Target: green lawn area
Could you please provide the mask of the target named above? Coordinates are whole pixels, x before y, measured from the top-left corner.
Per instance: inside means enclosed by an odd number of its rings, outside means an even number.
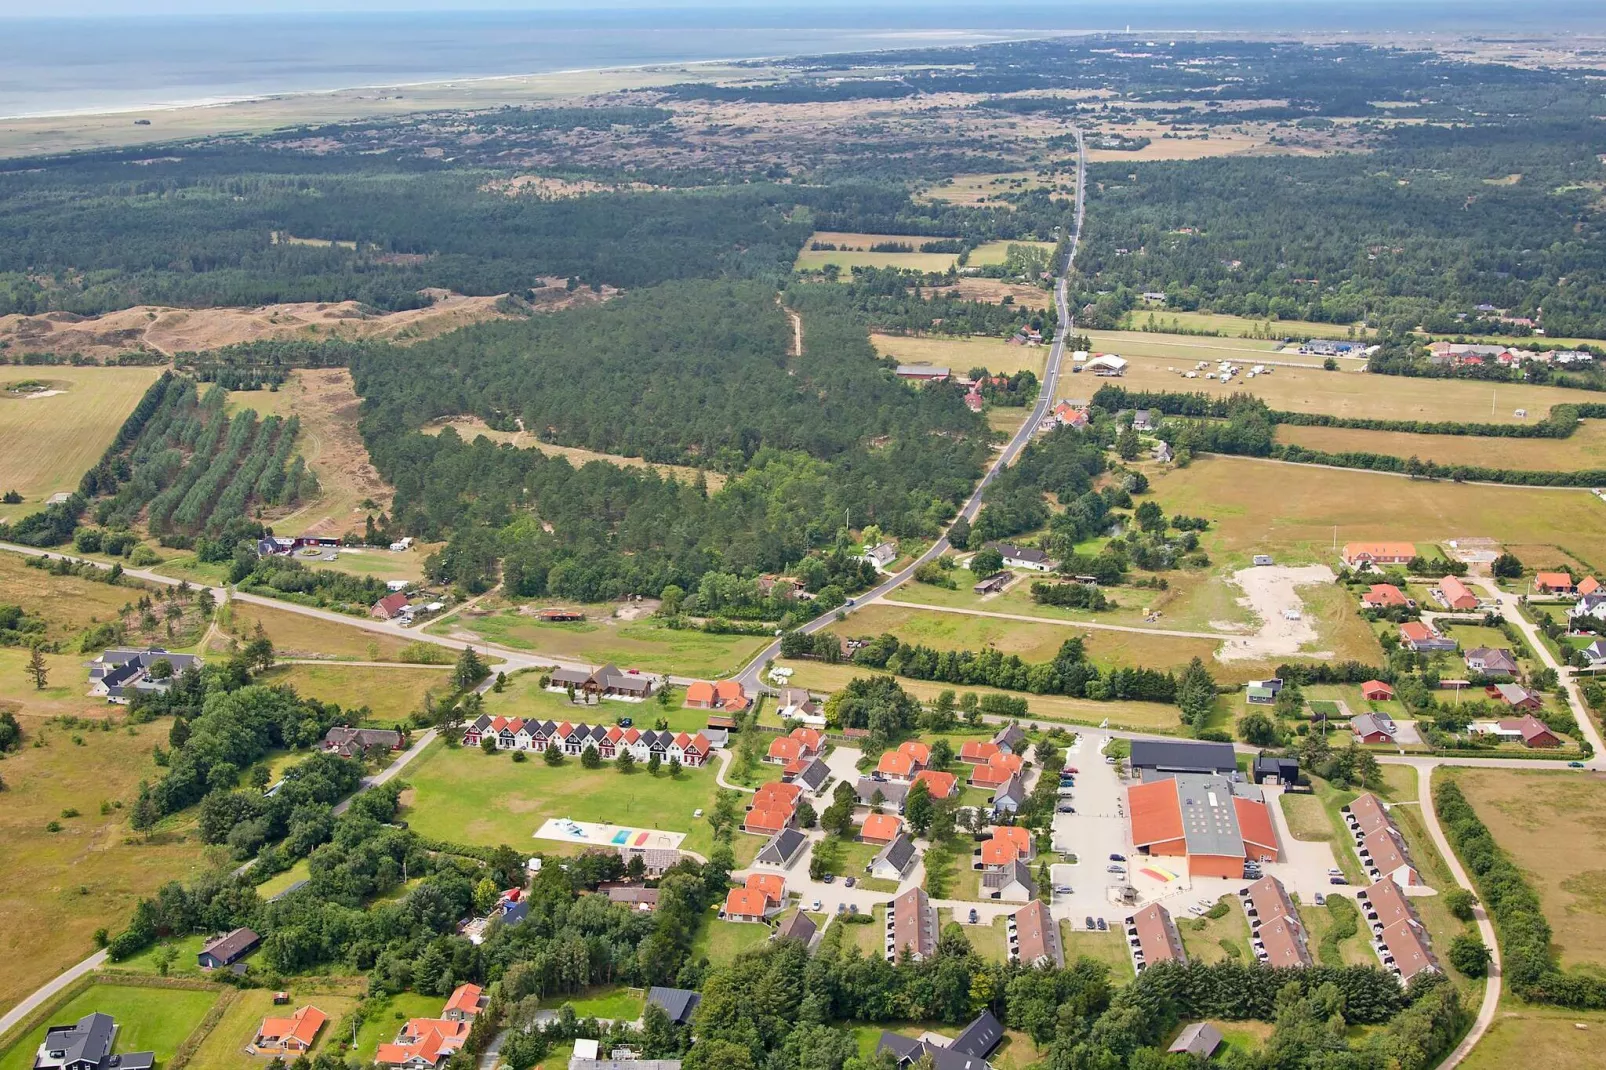
[[[1377,966],[1378,961],[1368,942],[1369,929],[1363,917],[1359,916],[1353,900],[1340,896],[1333,896],[1328,899],[1328,906],[1318,907],[1311,903],[1301,903],[1297,910],[1309,936],[1309,950],[1316,961],[1332,965],[1352,965]],[[1358,929],[1355,935],[1336,943],[1339,961],[1329,963],[1323,958],[1321,949],[1323,938],[1335,926],[1337,913],[1345,908],[1334,904],[1347,904],[1357,916]]]
[[[159,958],[164,947],[173,947],[175,956],[169,967],[169,976],[184,976],[199,977],[204,976],[198,965],[197,958],[206,938],[199,935],[192,935],[165,939],[126,959],[115,964],[115,970],[154,974],[159,972]]]
[[[742,951],[762,944],[770,937],[772,930],[769,925],[744,922],[730,922],[719,919],[711,912],[692,943],[691,955],[695,959],[705,957],[714,965],[728,964]]]
[[[975,952],[984,958],[1001,963],[1008,962],[1008,950],[1005,918],[1001,916],[994,919],[992,924],[970,925],[964,919],[969,916],[963,913],[957,920]],[[939,932],[955,920],[954,911],[948,908],[940,908],[938,912],[939,920]]]
[[[1067,966],[1084,957],[1109,965],[1111,979],[1119,984],[1136,976],[1125,938],[1118,925],[1105,932],[1088,931],[1073,920],[1068,919],[1060,922],[1061,944]]]
[[[872,920],[870,924],[849,923],[843,918],[835,918],[831,924],[831,929],[840,929],[843,934],[840,938],[847,944],[857,944],[866,957],[879,957],[885,955],[885,929],[886,905],[877,905],[872,910]]]
[[[404,992],[390,997],[381,996],[368,1001],[365,1006],[366,1017],[358,1032],[353,1053],[361,1063],[371,1063],[380,1044],[392,1042],[405,1020],[416,1017],[438,1018],[446,1002],[443,997],[422,995],[411,992]]]
[[[287,1009],[313,1005],[330,1017],[320,1034],[313,1050],[314,1055],[337,1048],[341,1041],[350,1039],[349,1026],[341,1031],[340,1022],[356,1007],[365,987],[365,979],[352,979],[320,979],[310,982],[298,982],[290,985],[291,1003],[289,1008],[273,1006],[273,989],[248,989],[239,993],[187,1065],[192,1070],[260,1070],[266,1061],[244,1053],[244,1047],[253,1040],[262,1020],[272,1014],[283,1015]]]
[[[1504,1070],[1519,1065],[1541,1067],[1588,1067],[1601,1065],[1601,1033],[1606,1030],[1606,1012],[1534,1006],[1503,998],[1499,1011],[1486,1034],[1461,1066],[1469,1070]]]
[[[269,878],[257,887],[257,894],[265,900],[285,890],[298,881],[307,879],[311,871],[307,859],[300,859],[290,868]]]
[[[538,848],[545,842],[531,838],[544,821],[553,817],[689,833],[682,847],[706,856],[713,845],[711,827],[692,812],[711,809],[716,789],[714,766],[684,770],[673,779],[666,770],[653,777],[643,766],[626,775],[610,762],[595,770],[584,769],[577,758],[567,758],[562,766],[550,767],[539,757],[516,764],[506,752],[488,755],[476,748],[450,748],[437,741],[408,770],[409,791],[404,794],[405,816],[413,830],[426,837],[492,846],[509,843],[523,850]],[[736,840],[759,838],[737,835]]]
[[[1330,719],[1335,719],[1341,716],[1340,706],[1336,701],[1319,699],[1307,702],[1312,714],[1326,717]]]
[[[618,986],[598,986],[578,996],[553,996],[541,1001],[545,1007],[558,1008],[566,1004],[572,1006],[577,1016],[583,1019],[589,1017],[630,1021],[638,1018],[643,1014],[645,1003],[645,992],[641,989]]]
[[[1177,917],[1175,921],[1190,962],[1214,963],[1231,959],[1241,964],[1252,964],[1255,960],[1249,945],[1250,932],[1247,918],[1242,908],[1235,902],[1236,896],[1225,896],[1222,901],[1226,901],[1228,909],[1223,917],[1213,918]],[[1236,954],[1227,950],[1229,945],[1237,949]]]
[[[510,648],[578,658],[597,663],[615,662],[621,669],[636,668],[650,671],[711,678],[732,675],[769,641],[767,637],[716,635],[693,629],[671,629],[652,619],[624,622],[611,619],[611,606],[587,607],[588,620],[570,623],[547,623],[522,613],[514,606],[484,615],[470,611],[426,628],[431,634],[451,635],[468,634]]]
[[[927,851],[924,888],[934,897],[962,901],[980,901],[980,872],[972,868],[974,844],[962,839]]]
[[[653,728],[661,718],[669,729],[691,733],[706,727],[708,711],[686,709],[680,703],[681,696],[676,694],[670,706],[666,707],[654,699],[643,703],[602,700],[587,703],[581,695],[579,701],[571,702],[565,693],[547,690],[539,685],[543,673],[531,670],[519,673],[509,678],[502,692],[489,691],[485,696],[485,712],[492,716],[535,718],[545,720],[612,724],[623,718],[631,718],[638,729]]]
[[[873,1055],[883,1031],[914,1038],[928,1032],[954,1038],[964,1027],[936,1021],[923,1022],[896,1021],[897,1022],[849,1024],[861,1058],[867,1058]],[[1003,1041],[989,1057],[988,1063],[997,1070],[1023,1070],[1040,1065],[1044,1053],[1040,1052],[1025,1033],[1006,1029]]]
[[[862,881],[868,864],[882,848],[875,844],[844,840],[832,834],[815,845],[814,857],[822,860],[832,873],[842,876],[852,876]]]
[[[348,710],[366,707],[372,712],[366,722],[388,727],[408,720],[412,714],[422,709],[425,695],[430,692],[441,694],[451,689],[451,668],[447,666],[407,666],[383,667],[332,664],[300,664],[278,666],[258,676],[258,681],[265,684],[291,686],[302,696],[335,703]]]
[[[50,1023],[76,1020],[92,1012],[103,1012],[115,1018],[119,1026],[114,1045],[114,1052],[155,1051],[158,1067],[171,1059],[181,1044],[197,1027],[220,995],[219,989],[188,989],[107,984],[94,984],[58,1008],[48,1020],[22,1037],[0,1057],[0,1070],[31,1070],[36,1052]]]

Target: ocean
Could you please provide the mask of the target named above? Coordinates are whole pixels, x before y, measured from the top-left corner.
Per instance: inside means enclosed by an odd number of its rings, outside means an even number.
[[[1199,30],[1363,30],[1440,31],[1487,27],[1510,34],[1600,27],[1606,23],[1606,4],[1557,0],[1525,5],[1521,26],[1513,25],[1508,5],[1484,2],[1238,2],[1038,2],[958,3],[935,0],[921,4],[798,5],[789,3],[733,7],[461,12],[49,18],[0,18],[0,117],[128,111],[328,90],[697,60],[740,59],[983,42],[1064,32]]]

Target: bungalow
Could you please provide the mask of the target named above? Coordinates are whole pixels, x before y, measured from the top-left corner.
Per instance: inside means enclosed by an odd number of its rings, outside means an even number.
[[[1578,600],[1568,609],[1569,618],[1589,618],[1597,620],[1606,621],[1606,592],[1598,592],[1580,596]]]
[[[1005,753],[1020,753],[1026,744],[1026,734],[1015,721],[1010,721],[996,732],[991,742]]]
[[[926,783],[931,799],[947,799],[956,795],[958,786],[957,779],[953,774],[926,769],[914,774],[913,783]]]
[[[859,559],[872,565],[879,570],[885,570],[898,556],[897,544],[890,542],[883,542],[871,547],[866,547]]]
[[[742,683],[734,680],[724,680],[714,683],[697,681],[688,686],[683,704],[688,708],[707,709],[722,709],[735,712],[745,710],[750,704]]]
[[[1370,608],[1408,607],[1414,604],[1398,587],[1392,584],[1373,584],[1361,599],[1363,606]]]
[[[1557,595],[1575,593],[1577,585],[1570,574],[1565,572],[1537,572],[1534,579],[1533,588],[1536,593]]]
[[[1371,701],[1391,701],[1394,697],[1394,690],[1390,684],[1376,679],[1366,681],[1360,685],[1362,694],[1365,699]]]
[[[876,772],[882,776],[901,781],[911,781],[918,769],[917,763],[906,751],[884,751],[877,764]]]
[[[1341,556],[1345,565],[1355,568],[1385,564],[1406,564],[1418,555],[1414,544],[1407,542],[1353,542],[1345,544]]]
[[[137,693],[159,693],[170,689],[174,680],[186,672],[200,668],[202,660],[195,655],[171,653],[161,648],[142,649],[111,649],[104,651],[90,663],[90,696],[104,697],[110,702],[125,704]],[[159,662],[166,662],[166,669],[158,667]]]
[[[1477,608],[1479,600],[1460,579],[1454,576],[1447,575],[1442,577],[1437,587],[1433,589],[1434,597],[1448,609],[1455,611],[1469,611]]]
[[[442,1017],[449,1021],[471,1021],[489,1004],[489,998],[480,986],[466,983],[456,987],[449,997],[443,1011]],[[509,893],[512,901],[518,901],[520,897]]]
[[[404,740],[400,732],[390,729],[366,729],[343,726],[334,726],[329,729],[321,743],[321,748],[324,752],[337,754],[342,757],[354,757],[368,754],[376,750],[395,751],[402,749]]]
[[[824,760],[816,757],[810,760],[792,778],[793,783],[801,785],[812,795],[819,796],[830,781],[831,770]]]
[[[1402,644],[1412,651],[1421,652],[1452,651],[1455,647],[1454,640],[1442,636],[1427,625],[1419,621],[1407,621],[1399,627],[1399,637]]]
[[[1543,702],[1541,696],[1517,684],[1510,683],[1490,684],[1485,689],[1485,694],[1489,699],[1499,701],[1517,710],[1532,711],[1542,708]]]
[[[1023,778],[1016,776],[994,792],[990,804],[995,817],[1005,814],[1017,813],[1027,796]]]
[[[470,1029],[468,1022],[426,1018],[408,1019],[392,1044],[379,1044],[374,1061],[382,1066],[398,1067],[402,1070],[431,1070],[463,1047]]]
[[[576,669],[558,669],[551,676],[548,690],[567,693],[570,689],[591,696],[639,701],[650,696],[654,689],[653,679],[634,670],[622,671],[615,665],[610,663],[593,672]]]
[[[380,599],[371,607],[370,615],[376,619],[388,621],[403,616],[409,607],[409,600],[407,594],[398,592],[390,594]]]
[[[996,754],[984,765],[976,765],[972,769],[967,783],[971,786],[994,789],[1008,782],[1011,777],[1020,774],[1025,761],[1019,756],[1000,752]]]
[[[1067,401],[1061,401],[1053,411],[1053,418],[1062,426],[1069,426],[1079,430],[1085,429],[1091,423],[1086,407],[1078,407]]]
[[[113,1041],[118,1031],[118,1023],[112,1016],[99,1012],[92,1012],[69,1024],[50,1025],[47,1029],[31,1064],[16,1060],[20,1065],[30,1065],[36,1070],[151,1070],[155,1062],[155,1053],[151,1051],[112,1054]]]
[[[959,756],[960,761],[967,764],[984,765],[1002,752],[997,744],[989,741],[967,740],[962,746]]]
[[[612,904],[624,905],[632,910],[640,912],[653,912],[659,903],[659,890],[638,884],[605,882],[598,886],[598,891],[604,893]]]
[[[1380,715],[1365,713],[1351,719],[1351,729],[1357,741],[1364,744],[1389,744],[1395,741],[1396,730],[1392,720]]]
[[[909,740],[901,743],[898,749],[901,753],[907,754],[914,762],[918,768],[924,768],[930,765],[931,754],[929,745],[917,740]]]
[[[670,1022],[678,1026],[689,1025],[702,998],[697,991],[655,986],[649,989],[646,1002],[657,1006],[664,1011]]]
[[[327,1015],[314,1006],[308,1005],[297,1009],[291,1016],[283,1018],[264,1018],[250,1046],[253,1054],[266,1052],[302,1054],[310,1051],[319,1032],[328,1019]]]
[[[796,939],[806,947],[811,944],[817,931],[817,926],[805,911],[799,909],[788,919],[780,925],[772,935],[771,939]]]
[[[894,815],[872,813],[866,817],[860,829],[860,840],[864,842],[884,846],[896,840],[902,831],[902,820]]]
[[[1592,668],[1606,661],[1606,640],[1596,640],[1582,648],[1582,652],[1589,658]]]
[[[900,834],[877,854],[865,868],[872,877],[894,881],[901,881],[916,859],[917,853],[913,840],[907,834]]]
[[[775,907],[763,892],[749,887],[731,889],[728,893],[722,914],[724,920],[736,922],[764,923],[767,912]]]
[[[793,811],[789,809],[752,809],[745,814],[742,831],[758,835],[773,836],[790,827],[793,817]]]
[[[1026,863],[1017,859],[1008,866],[983,873],[981,879],[981,892],[986,898],[1010,902],[1028,902],[1035,896],[1035,885],[1030,870]]]
[[[1003,559],[1003,564],[1008,568],[1018,568],[1042,572],[1049,572],[1058,564],[1052,560],[1043,551],[1000,542],[988,542],[986,548],[998,551]]]
[[[1246,700],[1249,704],[1272,705],[1276,703],[1278,691],[1257,682],[1251,682],[1246,688]]]
[[[228,967],[242,958],[260,944],[260,937],[252,929],[241,927],[207,941],[198,954],[198,967],[204,970],[210,970]]]
[[[1531,748],[1552,748],[1561,746],[1564,741],[1530,713],[1520,718],[1499,721],[1499,727],[1504,732],[1515,732],[1519,735],[1524,746]]]
[[[760,851],[756,859],[759,864],[788,868],[796,861],[808,840],[803,833],[794,828],[785,828],[774,834]]]
[[[881,800],[881,805],[899,814],[903,812],[905,801],[909,787],[907,783],[878,780],[867,777],[861,777],[856,784],[857,805],[875,808],[877,795]]]
[[[826,721],[822,709],[813,699],[806,689],[789,687],[782,690],[778,702],[778,712],[783,721],[789,720],[801,722],[805,726],[818,729],[825,729]]]
[[[1515,676],[1518,671],[1518,664],[1511,652],[1502,648],[1493,648],[1479,647],[1464,652],[1464,661],[1469,671],[1492,675]]]

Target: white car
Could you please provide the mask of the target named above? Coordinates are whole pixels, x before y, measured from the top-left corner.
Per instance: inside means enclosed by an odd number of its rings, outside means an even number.
[[[822,908],[822,903],[820,899],[817,898],[813,901],[811,909],[815,912],[821,912]]]

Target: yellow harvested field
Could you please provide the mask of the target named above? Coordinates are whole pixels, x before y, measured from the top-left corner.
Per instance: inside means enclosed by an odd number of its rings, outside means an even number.
[[[1243,458],[1209,457],[1196,459],[1188,468],[1153,474],[1152,486],[1167,513],[1208,516],[1212,524],[1206,540],[1213,558],[1225,553],[1243,557],[1272,547],[1279,559],[1335,561],[1332,545],[1356,540],[1408,540],[1424,545],[1455,538],[1491,538],[1500,542],[1560,546],[1589,561],[1606,560],[1606,505],[1586,490],[1558,490],[1484,486],[1414,480],[1373,472],[1327,469]]]
[[[301,424],[297,448],[320,483],[319,495],[285,515],[269,518],[276,535],[310,535],[336,536],[363,531],[366,515],[389,512],[394,493],[373,467],[357,429],[359,403],[349,370],[342,368],[297,370],[278,391],[236,392],[230,400],[241,407],[266,406],[266,411],[299,416]]]
[[[1486,1033],[1461,1066],[1467,1070],[1506,1070],[1517,1065],[1541,1067],[1597,1067],[1601,1065],[1601,1033],[1606,1030],[1606,1012],[1546,1007],[1522,1004],[1508,998],[1503,999],[1499,1010]]]
[[[1266,351],[1245,350],[1256,342],[1214,338],[1184,339],[1177,346],[1155,341],[1162,336],[1094,331],[1091,341],[1098,350],[1117,353],[1131,361],[1125,375],[1109,382],[1129,389],[1198,392],[1225,397],[1237,392],[1259,395],[1274,409],[1350,417],[1409,420],[1522,423],[1515,410],[1526,410],[1528,422],[1544,416],[1552,406],[1562,403],[1593,403],[1597,397],[1591,392],[1522,384],[1487,384],[1470,381],[1373,375],[1349,370],[1327,372],[1314,364],[1309,367],[1277,366],[1273,373],[1250,379],[1240,374],[1229,385],[1202,378],[1186,379],[1180,373],[1194,369],[1197,361],[1208,361],[1210,372],[1221,358],[1248,366],[1270,359],[1284,360]]]
[[[160,367],[37,367],[0,365],[0,493],[15,490],[25,498],[21,505],[0,505],[0,521],[39,510],[50,495],[75,490],[84,472],[95,465],[147,388],[161,373]]]
[[[1606,421],[1584,420],[1572,436],[1565,439],[1535,438],[1494,438],[1390,432],[1347,428],[1281,425],[1277,428],[1276,441],[1334,453],[1354,451],[1418,458],[1439,463],[1495,466],[1520,470],[1574,470],[1606,468]]]
[[[280,665],[259,676],[260,682],[293,687],[298,694],[350,710],[368,707],[372,720],[388,726],[407,719],[422,708],[425,695],[432,692],[440,696],[451,689],[451,669],[450,665],[434,666],[397,665],[385,667],[333,663]]]
[[[1598,774],[1495,769],[1456,769],[1454,778],[1499,845],[1511,855],[1537,889],[1563,967],[1583,966],[1606,976],[1606,778]]]
[[[421,429],[424,434],[437,435],[449,426],[468,442],[479,436],[521,448],[533,448],[549,456],[566,457],[576,468],[592,461],[601,461],[625,467],[653,468],[664,478],[672,476],[684,483],[694,482],[700,470],[687,466],[646,462],[641,458],[603,453],[582,448],[563,446],[544,442],[522,430],[510,432],[492,429],[477,417],[453,417],[432,422]],[[710,493],[716,492],[724,486],[727,478],[723,473],[703,470]]]
[[[1005,297],[1012,297],[1015,305],[1028,309],[1042,310],[1048,308],[1052,300],[1052,292],[1033,286],[974,276],[961,276],[954,287],[946,289],[931,288],[928,292],[935,294],[955,294],[962,299],[1001,304]]]
[[[408,645],[408,641],[395,636],[365,629],[355,617],[351,625],[305,615],[286,609],[246,602],[236,598],[220,611],[219,634],[214,635],[209,650],[227,650],[229,637],[247,643],[259,621],[273,643],[279,658],[328,658],[332,660],[391,661]],[[449,649],[442,652],[449,659],[456,657]]]
[[[967,375],[972,368],[983,367],[992,373],[1009,375],[1027,369],[1041,378],[1049,349],[1046,345],[1033,347],[1009,344],[1000,339],[990,338],[936,336],[908,336],[872,334],[870,340],[880,354],[907,364],[928,364],[950,367],[955,375]]]
[[[918,251],[923,243],[950,239],[933,236],[875,234],[839,232],[815,232],[804,245],[794,265],[795,271],[818,270],[829,264],[836,264],[846,274],[853,267],[894,267],[931,272],[946,272],[956,261],[957,253],[923,253]],[[894,243],[911,246],[914,252],[870,252],[871,245]],[[817,242],[836,246],[836,250],[817,250],[812,247]]]

